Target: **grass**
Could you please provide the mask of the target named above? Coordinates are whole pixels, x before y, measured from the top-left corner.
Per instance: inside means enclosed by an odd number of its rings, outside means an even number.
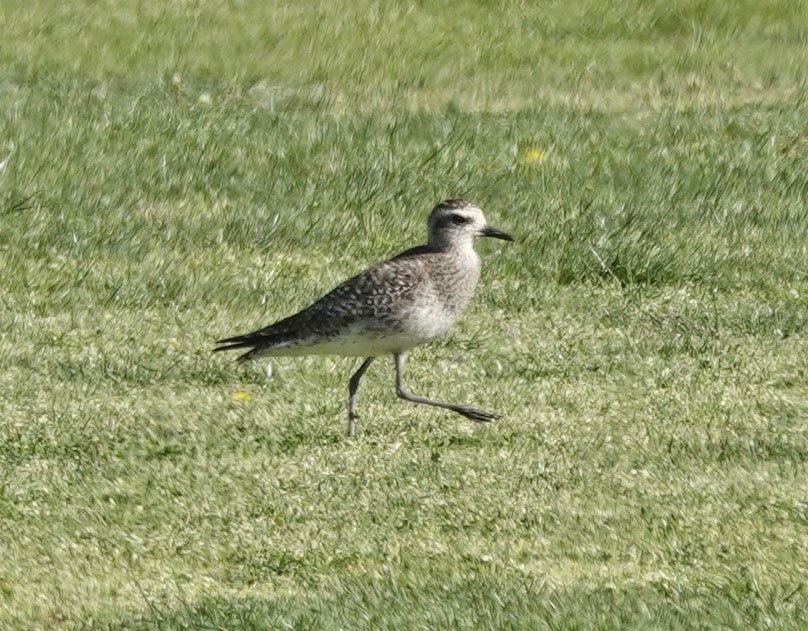
[[[0,10],[0,164],[0,279],[0,625],[4,628],[638,628],[803,628],[808,598],[808,425],[808,208],[805,7],[799,3],[528,3],[402,4],[390,9],[371,2],[284,5],[249,1],[238,3],[36,3],[8,2]],[[487,427],[394,398],[392,361],[375,363],[362,383],[358,439],[344,438],[347,379],[357,362],[338,358],[287,359],[240,366],[210,352],[212,341],[288,315],[362,267],[423,240],[425,216],[435,202],[456,194],[479,202],[492,224],[517,236],[517,244],[480,244],[485,266],[477,300],[449,337],[415,352],[407,367],[412,391],[500,411],[505,418]]]

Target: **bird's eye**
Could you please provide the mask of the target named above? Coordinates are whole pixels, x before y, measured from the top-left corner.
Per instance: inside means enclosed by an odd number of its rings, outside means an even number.
[[[451,221],[456,225],[461,225],[465,224],[469,222],[469,218],[459,214],[454,214],[450,215]]]

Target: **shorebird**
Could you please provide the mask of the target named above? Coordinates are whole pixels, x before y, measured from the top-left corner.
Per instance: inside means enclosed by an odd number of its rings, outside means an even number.
[[[216,351],[250,348],[237,359],[244,362],[262,356],[340,355],[366,358],[349,380],[348,419],[348,437],[354,437],[356,424],[356,395],[360,380],[375,358],[382,355],[393,354],[395,361],[397,396],[411,402],[449,409],[476,422],[488,422],[498,418],[497,414],[464,405],[441,402],[412,394],[403,382],[405,359],[409,349],[443,335],[460,315],[472,297],[480,275],[481,261],[473,246],[479,237],[491,237],[513,242],[511,236],[487,225],[482,211],[474,203],[459,199],[449,199],[437,205],[428,218],[428,242],[424,245],[412,248],[349,279],[302,311],[259,330],[218,341]]]

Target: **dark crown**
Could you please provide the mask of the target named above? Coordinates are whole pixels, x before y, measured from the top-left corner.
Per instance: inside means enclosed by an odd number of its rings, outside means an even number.
[[[438,204],[434,210],[453,210],[466,208],[474,206],[471,202],[461,199],[454,198],[452,199],[448,199]]]

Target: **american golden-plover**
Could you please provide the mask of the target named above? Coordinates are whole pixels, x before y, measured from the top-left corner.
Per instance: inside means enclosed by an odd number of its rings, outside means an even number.
[[[237,359],[244,361],[262,356],[339,355],[366,358],[349,381],[348,436],[355,435],[356,395],[360,379],[374,359],[381,355],[392,354],[395,359],[397,396],[408,401],[449,409],[477,422],[486,422],[496,419],[498,415],[468,406],[441,402],[412,394],[403,383],[405,358],[409,349],[443,335],[466,307],[473,294],[480,275],[481,261],[474,248],[475,241],[482,236],[514,241],[510,235],[488,226],[481,210],[471,202],[451,198],[435,207],[428,220],[428,244],[410,249],[349,279],[302,311],[259,330],[218,341],[216,351],[250,348]]]

